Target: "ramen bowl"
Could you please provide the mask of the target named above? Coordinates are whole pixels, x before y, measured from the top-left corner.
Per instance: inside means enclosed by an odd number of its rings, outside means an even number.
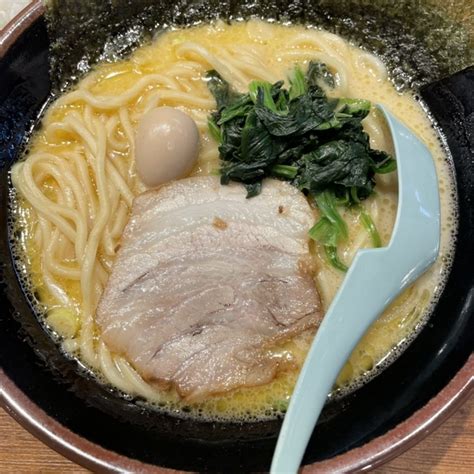
[[[84,374],[77,362],[65,357],[39,323],[25,294],[11,252],[11,243],[17,236],[9,230],[9,168],[22,154],[25,145],[55,87],[58,76],[51,73],[53,66],[65,83],[80,73],[74,67],[84,55],[102,49],[108,38],[95,37],[74,49],[53,45],[59,53],[55,60],[51,56],[42,3],[36,1],[8,25],[0,41],[0,101],[1,153],[0,214],[2,234],[0,241],[0,257],[2,274],[0,328],[0,400],[6,410],[26,428],[59,452],[90,469],[110,471],[142,471],[173,470],[239,472],[268,470],[281,420],[250,423],[219,423],[185,419],[147,409],[143,404],[121,398]],[[419,88],[425,104],[437,122],[453,158],[457,183],[458,227],[455,256],[445,288],[428,322],[407,349],[380,374],[351,394],[327,404],[308,446],[303,463],[305,472],[355,471],[374,467],[395,457],[431,432],[465,400],[472,391],[474,368],[472,337],[474,329],[474,275],[472,271],[474,228],[474,173],[472,161],[473,88],[474,74],[472,67],[459,72],[449,63],[443,71],[435,71],[423,60],[428,52],[423,50],[406,68],[415,72],[411,86]],[[225,7],[216,4],[203,9],[185,1],[178,9],[164,3],[157,7],[164,23],[190,24],[219,15],[229,18],[258,14],[268,18],[312,22],[345,34],[344,22],[331,26],[330,16],[292,2],[288,8],[263,1],[258,12],[235,1]],[[373,26],[379,16],[366,17],[356,7],[353,19]],[[118,19],[110,29],[109,45],[123,32]],[[427,85],[437,72],[439,77],[455,73],[450,79]],[[401,86],[405,77],[402,70],[394,73],[394,78]],[[128,34],[126,47],[133,47],[135,36]],[[340,12],[321,2],[326,10],[337,16]],[[398,40],[402,43],[411,40],[401,32]],[[397,35],[393,36],[380,40],[388,45]],[[368,28],[366,42],[374,47],[372,42]],[[141,14],[138,8],[129,15]],[[58,56],[64,60],[58,67]]]

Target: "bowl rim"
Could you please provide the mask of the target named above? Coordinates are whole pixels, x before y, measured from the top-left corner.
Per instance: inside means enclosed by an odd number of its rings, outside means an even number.
[[[301,472],[305,474],[322,473],[353,472],[372,469],[395,458],[419,442],[434,430],[458,409],[470,396],[474,391],[474,354],[472,354],[464,365],[445,387],[423,407],[393,429],[361,446],[329,459],[304,466]],[[0,368],[0,406],[27,430],[51,448],[73,461],[89,469],[102,472],[150,472],[169,473],[184,472],[143,463],[106,449],[76,434],[45,413],[34,401],[28,398]],[[0,60],[22,34],[39,18],[44,14],[45,8],[41,0],[33,0],[30,4],[18,13],[0,32]]]
[[[471,355],[466,363],[446,386],[423,407],[393,429],[361,446],[329,459],[304,466],[301,472],[305,474],[355,472],[372,469],[395,458],[422,440],[455,412],[462,404],[468,400],[474,388],[474,355]],[[159,473],[167,474],[184,472],[143,463],[106,449],[76,434],[49,416],[20,390],[8,376],[0,368],[0,406],[28,431],[47,445],[69,459],[95,472],[128,472]]]

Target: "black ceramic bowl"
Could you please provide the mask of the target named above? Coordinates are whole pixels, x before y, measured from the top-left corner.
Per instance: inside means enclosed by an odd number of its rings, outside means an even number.
[[[76,363],[64,357],[39,324],[19,283],[10,251],[11,236],[8,229],[9,168],[19,156],[51,92],[51,83],[48,52],[49,44],[41,5],[38,1],[22,13],[1,38],[0,63],[0,214],[1,226],[0,249],[1,274],[0,349],[0,402],[28,429],[65,455],[92,469],[125,470],[151,470],[159,466],[172,469],[227,472],[264,471],[268,469],[280,423],[279,421],[241,424],[194,422],[156,413],[124,400],[81,374]],[[309,471],[350,471],[374,466],[397,455],[433,429],[468,396],[473,385],[474,283],[474,159],[473,155],[474,107],[474,69],[468,68],[446,79],[421,89],[421,94],[445,136],[455,163],[459,204],[459,231],[454,262],[446,287],[429,322],[416,339],[397,361],[356,392],[326,407],[309,443],[304,460]],[[304,10],[293,13],[304,19]]]

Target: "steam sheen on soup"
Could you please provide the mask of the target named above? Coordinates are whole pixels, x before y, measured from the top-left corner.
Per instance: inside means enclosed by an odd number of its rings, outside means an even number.
[[[293,362],[262,383],[233,389],[194,400],[185,398],[172,387],[164,387],[144,378],[131,358],[108,344],[98,323],[96,310],[107,284],[135,198],[147,189],[136,170],[135,155],[144,143],[136,143],[137,129],[142,118],[158,107],[166,106],[183,111],[193,119],[199,133],[199,154],[189,177],[213,176],[219,168],[219,150],[208,129],[208,116],[217,106],[207,86],[207,71],[214,70],[237,91],[247,92],[249,83],[256,79],[274,83],[286,79],[296,63],[303,68],[311,61],[323,62],[335,79],[335,87],[324,91],[331,97],[363,98],[384,105],[419,136],[431,151],[438,172],[442,219],[441,249],[439,258],[429,271],[395,300],[363,338],[340,373],[332,395],[343,394],[364,382],[391,361],[414,336],[423,324],[439,292],[448,269],[456,223],[452,173],[440,140],[423,108],[410,93],[398,93],[390,81],[384,66],[378,58],[330,33],[301,26],[288,26],[254,20],[246,22],[227,24],[220,22],[184,29],[168,30],[152,42],[137,49],[128,59],[111,64],[101,64],[49,107],[38,131],[33,135],[26,157],[12,169],[12,178],[16,191],[13,208],[15,225],[22,234],[14,250],[24,269],[25,282],[40,316],[66,353],[78,359],[101,381],[130,396],[142,398],[164,410],[181,415],[226,420],[270,419],[284,412],[301,366],[316,329],[312,326],[270,347],[272,357],[288,358]],[[396,173],[376,176],[376,192],[361,204],[373,219],[384,245],[388,244],[395,219],[398,199]],[[308,259],[323,311],[328,307],[344,277],[344,273],[329,264],[321,245],[311,241]],[[340,210],[348,225],[348,237],[339,248],[341,258],[349,264],[358,249],[372,246],[356,210]],[[363,123],[372,147],[393,154],[390,136],[380,115],[373,107]],[[188,171],[185,164],[177,164],[177,177]],[[142,174],[156,171],[147,162]],[[194,154],[197,146],[195,141],[191,148]],[[317,208],[309,211],[317,217]]]

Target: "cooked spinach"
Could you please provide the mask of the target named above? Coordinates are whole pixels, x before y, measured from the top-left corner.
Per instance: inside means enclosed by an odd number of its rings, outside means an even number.
[[[324,191],[314,196],[315,202],[321,213],[321,217],[309,231],[309,236],[320,243],[324,246],[327,258],[334,267],[342,271],[347,271],[347,267],[339,258],[337,252],[337,247],[340,242],[346,239],[348,235],[348,231],[346,223],[342,218],[337,209],[337,201],[333,192],[329,191]]]
[[[385,152],[371,149],[368,135],[363,131],[362,121],[370,111],[371,103],[364,99],[328,98],[323,89],[334,87],[334,78],[324,64],[310,61],[306,73],[297,65],[289,77],[289,89],[284,88],[283,80],[273,84],[263,81],[253,81],[249,86],[249,92],[245,94],[236,92],[216,71],[208,71],[207,84],[217,103],[217,110],[209,118],[209,130],[212,137],[218,142],[221,161],[221,184],[237,181],[243,183],[247,190],[248,199],[261,193],[263,179],[270,176],[289,181],[307,195],[320,210],[322,216],[309,232],[310,236],[325,247],[326,255],[333,266],[343,271],[348,270],[337,254],[338,245],[347,237],[347,227],[338,210],[340,206],[357,207],[360,215],[360,221],[370,236],[374,246],[380,246],[380,238],[372,219],[359,203],[374,192],[375,173],[387,173],[396,169],[396,161]]]

